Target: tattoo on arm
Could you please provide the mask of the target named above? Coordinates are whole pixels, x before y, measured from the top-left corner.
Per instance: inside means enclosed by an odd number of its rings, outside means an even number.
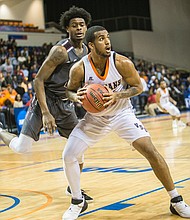
[[[138,89],[135,87],[131,87],[127,89],[127,90],[119,92],[117,95],[119,99],[125,98],[129,98],[139,94],[140,93]]]
[[[62,49],[58,49],[60,48],[57,49],[52,53],[50,58],[52,62],[56,65],[60,64],[62,61],[63,63],[64,57],[65,59]]]

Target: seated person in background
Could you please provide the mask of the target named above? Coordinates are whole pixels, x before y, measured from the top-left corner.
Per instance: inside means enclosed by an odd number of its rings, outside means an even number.
[[[183,127],[187,126],[181,121],[181,117],[179,109],[176,106],[177,102],[173,99],[170,97],[168,89],[165,81],[163,80],[161,80],[160,84],[160,88],[158,88],[156,95],[156,99],[159,110],[165,113],[169,113],[172,117],[173,122],[172,123],[172,127],[175,128],[179,126],[179,127]]]
[[[17,93],[21,95],[21,98],[25,92],[25,90],[22,86],[22,80],[19,80],[18,83],[17,88],[15,89]]]
[[[1,92],[0,95],[0,105],[2,106],[13,107],[13,102],[14,104],[15,97],[17,93],[12,87],[10,84],[6,87],[8,88],[3,87]]]
[[[15,100],[13,106],[15,108],[20,108],[24,106],[23,103],[22,99],[20,94],[17,94],[15,98]]]
[[[157,115],[156,112],[159,111],[158,108],[158,106],[156,102],[156,95],[153,91],[153,87],[151,87],[149,91],[149,95],[146,106],[145,105],[145,109],[147,113],[148,114],[152,116],[156,116]]]
[[[15,88],[14,90],[10,84],[7,85],[8,93],[9,97],[8,98],[12,104],[13,106],[15,99],[15,98],[17,94],[17,91],[16,93]]]

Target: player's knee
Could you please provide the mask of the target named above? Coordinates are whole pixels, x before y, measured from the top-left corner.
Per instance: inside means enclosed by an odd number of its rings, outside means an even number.
[[[33,139],[22,134],[18,137],[16,137],[11,140],[10,145],[9,145],[11,149],[15,152],[19,154],[23,154],[28,152],[30,151],[32,147]]]
[[[68,151],[64,151],[62,156],[63,158],[64,163],[72,163],[76,161],[77,159],[72,152]]]
[[[26,146],[28,147],[21,145],[17,145],[17,146],[16,150],[17,148],[17,153],[22,154],[28,153],[31,149],[31,146]]]
[[[84,162],[84,154],[78,157],[78,162],[79,164],[83,164]]]

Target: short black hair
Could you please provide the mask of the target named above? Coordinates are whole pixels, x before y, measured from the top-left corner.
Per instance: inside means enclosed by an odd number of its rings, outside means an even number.
[[[99,31],[106,30],[103,26],[94,26],[90,27],[87,31],[85,37],[86,42],[87,46],[89,42],[94,42],[95,41],[95,37],[94,33]]]
[[[69,26],[69,23],[71,19],[76,18],[83,18],[86,24],[87,27],[89,25],[91,21],[91,17],[90,13],[88,13],[85,9],[74,6],[73,6],[67,11],[62,13],[62,14],[60,18],[60,26],[65,29]]]

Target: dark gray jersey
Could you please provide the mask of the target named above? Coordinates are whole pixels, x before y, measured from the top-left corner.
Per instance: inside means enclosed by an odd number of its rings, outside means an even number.
[[[68,80],[69,76],[69,71],[73,64],[80,60],[80,59],[88,53],[87,48],[83,43],[83,53],[80,57],[76,55],[74,47],[71,44],[69,40],[70,39],[64,39],[57,43],[57,45],[59,45],[63,46],[67,50],[68,56],[68,61],[65,63],[58,65],[51,75],[44,84],[46,93],[48,96],[48,94],[53,97],[57,97],[66,98],[66,94],[65,93]]]

